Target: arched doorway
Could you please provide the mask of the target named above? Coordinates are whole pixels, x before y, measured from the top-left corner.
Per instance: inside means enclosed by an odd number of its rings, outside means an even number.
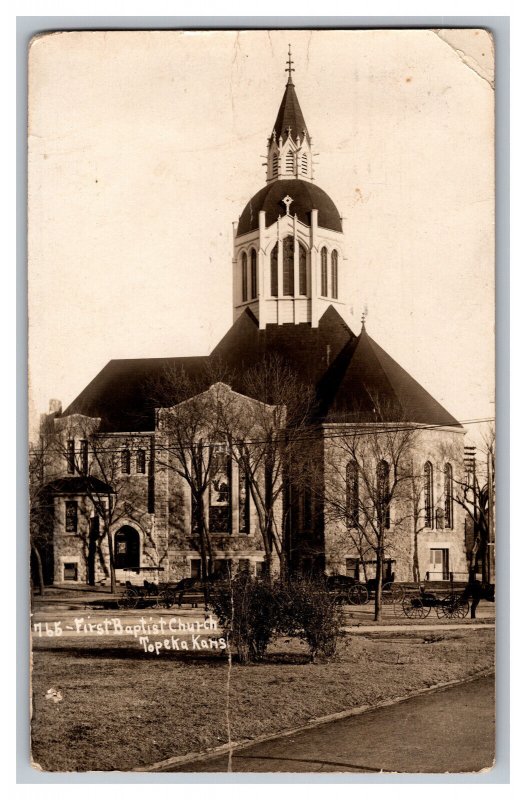
[[[119,529],[115,535],[114,541],[115,569],[139,569],[140,565],[140,539],[139,534],[135,529],[130,526],[124,526]]]

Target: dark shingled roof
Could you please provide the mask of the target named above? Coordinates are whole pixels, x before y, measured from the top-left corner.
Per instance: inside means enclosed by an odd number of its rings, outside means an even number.
[[[101,480],[93,476],[73,476],[71,477],[59,478],[47,484],[46,489],[52,493],[79,495],[83,495],[91,493],[102,494],[113,493],[113,489]]]
[[[370,337],[364,327],[360,335],[354,341],[350,341],[327,371],[318,385],[321,415],[328,421],[389,422],[407,422],[431,425],[459,426],[459,422]]]
[[[260,362],[266,354],[277,354],[297,372],[301,379],[308,383],[316,384],[332,361],[350,340],[354,339],[354,334],[332,305],[323,314],[317,329],[309,324],[271,324],[261,331],[254,315],[248,310],[241,315],[212,352],[211,356],[233,369],[240,375]]]
[[[268,227],[276,222],[279,216],[285,216],[286,208],[282,201],[288,194],[294,201],[290,204],[290,213],[297,216],[300,221],[307,225],[311,225],[311,210],[318,209],[318,226],[332,230],[342,232],[342,224],[339,212],[331,198],[319,187],[312,183],[297,179],[280,179],[267,185],[254,195],[244,209],[239,219],[237,230],[237,237],[258,228],[260,211],[264,210],[266,214],[266,226]]]
[[[329,305],[316,328],[308,324],[269,325],[263,330],[259,329],[257,320],[249,309],[243,312],[208,357],[115,360],[108,363],[61,416],[77,413],[101,418],[101,431],[153,431],[155,426],[155,396],[165,370],[183,369],[192,380],[206,379],[205,367],[211,358],[233,373],[231,381],[233,390],[242,391],[242,374],[258,364],[266,354],[277,353],[297,372],[301,379],[316,387],[319,405],[318,417],[330,421],[379,422],[378,404],[383,421],[403,421],[432,425],[460,425],[457,421],[371,338],[364,329],[357,338],[334,307]]]
[[[294,142],[299,135],[301,141],[305,132],[308,138],[308,130],[295,91],[294,85],[289,78],[283,97],[272,133],[271,139],[275,131],[277,140],[281,136],[284,142],[288,136],[290,127],[290,132]]]
[[[178,358],[128,359],[110,361],[61,415],[66,416],[77,413],[93,417],[101,417],[101,431],[153,431],[155,427],[155,397],[158,382],[166,370],[175,370],[182,368],[192,378],[198,377],[208,357],[185,357]]]

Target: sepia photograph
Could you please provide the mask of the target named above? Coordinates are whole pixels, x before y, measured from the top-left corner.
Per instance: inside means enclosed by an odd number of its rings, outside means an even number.
[[[34,770],[50,773],[471,774],[489,772],[495,764],[495,568],[495,295],[494,40],[483,28],[385,29],[151,30],[60,30],[33,37],[28,52],[28,358],[31,757]]]

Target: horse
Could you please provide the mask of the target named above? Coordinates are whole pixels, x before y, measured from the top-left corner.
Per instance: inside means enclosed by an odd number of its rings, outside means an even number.
[[[462,593],[462,600],[467,601],[471,598],[471,606],[470,615],[471,619],[476,619],[476,609],[481,599],[487,600],[491,602],[495,602],[495,585],[493,584],[477,580],[471,580]]]

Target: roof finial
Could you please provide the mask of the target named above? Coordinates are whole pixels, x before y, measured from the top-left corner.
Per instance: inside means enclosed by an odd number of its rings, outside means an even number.
[[[288,79],[288,83],[292,84],[292,72],[296,70],[292,67],[293,62],[294,63],[291,59],[291,46],[289,42],[288,58],[286,71],[287,71],[289,75]]]
[[[362,331],[365,331],[365,320],[367,316],[368,312],[367,306],[364,306],[364,309],[361,316]]]

